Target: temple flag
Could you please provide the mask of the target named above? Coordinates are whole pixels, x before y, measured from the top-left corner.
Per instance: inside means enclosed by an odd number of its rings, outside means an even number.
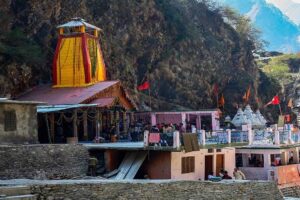
[[[218,94],[218,89],[219,91],[218,84],[215,83],[214,85],[213,92],[216,97]]]
[[[221,98],[219,99],[219,103],[218,101],[220,107],[224,107],[225,103],[224,95],[222,94]]]
[[[148,80],[145,80],[142,84],[138,86],[138,90],[141,91],[146,90],[150,88],[150,84]]]
[[[265,105],[265,106],[272,105],[270,104],[275,105],[279,105],[280,103],[280,101],[278,95],[274,96],[272,100]]]
[[[293,106],[293,102],[292,99],[290,99],[287,106],[290,108],[294,107]]]
[[[251,95],[250,90],[251,90],[250,87],[251,86],[249,86],[243,97],[243,100],[246,102],[248,102],[250,97],[250,93]]]

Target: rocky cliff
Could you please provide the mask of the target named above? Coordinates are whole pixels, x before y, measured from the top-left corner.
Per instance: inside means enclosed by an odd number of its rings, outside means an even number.
[[[213,86],[216,82],[219,86],[219,92],[224,94],[225,100],[225,110],[232,110],[237,104],[241,103],[243,94],[250,84],[252,88],[251,102],[255,102],[259,85],[259,73],[252,55],[254,48],[252,41],[240,36],[231,26],[225,23],[218,9],[210,6],[205,3],[194,0],[71,0],[2,0],[0,4],[1,23],[0,32],[0,71],[1,93],[15,95],[34,85],[51,81],[51,64],[57,37],[56,25],[63,23],[74,17],[81,17],[103,29],[101,36],[101,43],[109,78],[121,80],[135,99],[139,102],[141,108],[149,107],[148,93],[138,92],[135,88],[148,74],[151,84],[152,108],[167,110],[187,108],[191,109],[212,108],[216,107],[216,102],[213,92]]]

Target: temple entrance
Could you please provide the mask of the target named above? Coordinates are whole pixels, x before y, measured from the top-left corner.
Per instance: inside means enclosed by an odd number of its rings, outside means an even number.
[[[208,155],[206,156],[205,157],[205,180],[208,180],[208,177],[209,173],[213,172],[213,157],[212,155]]]
[[[218,176],[222,168],[224,171],[224,154],[218,154],[216,158],[216,176]]]
[[[201,116],[201,129],[207,131],[211,131],[212,129],[212,121],[211,116]]]

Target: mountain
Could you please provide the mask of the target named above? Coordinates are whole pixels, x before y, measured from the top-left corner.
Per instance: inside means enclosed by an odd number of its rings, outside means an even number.
[[[143,93],[136,90],[138,84],[148,75],[150,80],[152,101],[152,110],[167,110],[216,108],[216,99],[213,90],[214,84],[218,84],[220,96],[223,92],[225,99],[225,111],[235,112],[236,106],[241,103],[243,94],[247,88],[251,85],[251,102],[255,103],[259,95],[258,91],[262,84],[265,90],[277,88],[258,70],[253,57],[254,44],[246,37],[242,37],[229,24],[225,23],[221,14],[211,6],[197,0],[63,0],[5,0],[0,2],[0,34],[0,91],[2,95],[10,95],[14,96],[37,84],[51,82],[51,70],[53,55],[58,36],[56,26],[66,22],[73,17],[81,17],[102,29],[101,44],[109,79],[120,79],[141,109],[149,107],[149,98],[147,92]],[[269,99],[273,94],[263,92],[263,98]]]
[[[265,1],[267,0],[217,0],[222,4],[233,8],[242,14],[247,16],[251,19],[254,24],[262,33],[262,39],[268,42],[270,44],[265,48],[270,51],[291,52],[300,52],[300,28],[293,22],[279,9],[272,4]],[[289,0],[283,2],[285,3],[289,2]]]
[[[268,0],[266,1],[273,4],[282,11],[285,15],[289,17],[289,19],[293,21],[295,24],[300,25],[300,11],[299,13],[300,7],[300,1],[290,0],[284,0],[286,1],[278,0]]]

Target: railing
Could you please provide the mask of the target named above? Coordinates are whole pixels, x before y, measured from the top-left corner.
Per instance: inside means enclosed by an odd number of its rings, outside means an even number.
[[[273,132],[265,130],[254,130],[253,133],[253,144],[273,144],[274,142],[274,136]]]
[[[231,142],[234,143],[245,143],[249,141],[248,135],[248,131],[232,131],[231,134]]]

